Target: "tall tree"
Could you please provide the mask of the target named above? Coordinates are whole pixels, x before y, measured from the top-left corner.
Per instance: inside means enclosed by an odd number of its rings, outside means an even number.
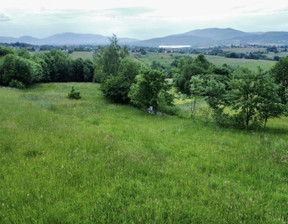
[[[272,75],[275,79],[276,84],[279,84],[279,88],[278,92],[281,99],[281,101],[283,104],[287,104],[288,100],[288,98],[286,94],[286,92],[288,88],[288,58],[286,57],[287,58],[280,59],[280,61],[276,63],[272,69],[271,70]]]

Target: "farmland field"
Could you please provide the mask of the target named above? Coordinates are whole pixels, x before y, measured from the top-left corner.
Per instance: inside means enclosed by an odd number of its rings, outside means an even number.
[[[206,58],[212,63],[216,65],[221,65],[225,64],[229,65],[233,67],[237,67],[239,66],[246,67],[254,71],[257,71],[258,67],[260,67],[265,71],[269,70],[276,62],[274,61],[261,60],[243,59],[239,59],[227,58],[219,56],[217,56],[205,55]],[[143,63],[148,66],[152,65],[152,62],[155,61],[168,68],[175,59],[175,57],[181,57],[188,56],[195,57],[198,55],[188,54],[183,54],[175,53],[171,55],[172,54],[160,53],[148,53],[147,55],[133,54],[131,55],[135,58]],[[93,57],[93,53],[91,52],[74,52],[70,55],[73,59],[80,58],[85,59],[87,58],[92,59]]]
[[[225,64],[235,67],[241,66],[242,67],[246,67],[254,71],[257,71],[258,67],[260,67],[265,71],[269,70],[276,62],[274,61],[260,60],[242,59],[224,58],[226,57],[217,56],[205,55],[206,58],[212,63],[219,66]],[[175,60],[175,56],[181,57],[182,56],[188,56],[195,57],[198,55],[184,54],[172,54],[158,53],[150,53],[146,55],[138,55],[137,59],[141,61],[145,64],[147,65],[151,65],[153,61],[159,62],[162,65],[166,66],[170,66],[173,61]]]
[[[92,59],[93,57],[93,52],[81,52],[76,51],[71,54],[70,55],[71,58],[74,59],[81,58],[85,60],[86,59]]]
[[[247,48],[224,48],[221,50],[226,51],[238,53],[247,53],[260,51],[261,52],[265,52],[266,50],[266,48],[254,47],[251,47]]]
[[[252,131],[219,128],[201,114],[192,119],[169,116],[154,116],[129,106],[113,104],[103,97],[98,84],[84,83],[55,83],[36,85],[25,90],[18,90],[10,88],[0,88],[0,223],[288,223],[288,217],[288,118],[270,120],[266,130]],[[77,101],[67,99],[67,95],[72,86],[81,93],[82,99]],[[177,106],[181,106],[181,102],[177,101]]]
[[[217,56],[212,56],[208,55],[207,58],[210,62],[216,65],[222,65],[225,63],[233,67],[239,67],[237,66],[249,68],[254,71],[257,71],[258,67],[262,68],[265,71],[269,70],[276,62],[274,61],[261,60],[243,59],[238,59],[228,58]]]

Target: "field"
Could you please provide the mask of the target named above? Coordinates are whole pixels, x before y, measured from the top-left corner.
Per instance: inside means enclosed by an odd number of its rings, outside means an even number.
[[[245,67],[251,69],[249,70],[257,71],[259,66],[261,68],[265,71],[267,71],[277,62],[273,61],[261,60],[241,59],[238,59],[228,58],[217,56],[209,56],[208,54],[207,58],[209,61],[216,65],[222,65],[225,63],[233,67]]]
[[[219,56],[217,56],[205,55],[206,58],[212,63],[220,66],[226,63],[226,64],[231,66],[234,67],[246,67],[254,71],[257,71],[258,67],[260,67],[265,71],[269,70],[276,62],[274,61],[261,60],[239,59],[227,58]],[[146,55],[138,55],[137,59],[141,61],[145,64],[147,65],[151,65],[153,61],[160,62],[160,64],[166,66],[166,67],[171,65],[171,63],[175,60],[175,56],[181,57],[182,56],[188,56],[195,57],[198,55],[184,54],[172,54],[158,53],[150,53]]]
[[[92,59],[93,57],[93,52],[78,52],[76,51],[71,54],[70,55],[71,58],[74,59],[81,58],[85,60],[86,59]]]
[[[238,53],[247,53],[260,51],[261,52],[265,52],[266,50],[266,48],[254,47],[256,48],[252,47],[248,47],[244,48],[224,48],[221,50],[226,51]]]
[[[276,62],[274,61],[261,60],[239,59],[227,58],[219,56],[217,56],[205,55],[206,58],[212,63],[220,66],[226,63],[226,64],[231,66],[234,67],[246,67],[254,71],[257,71],[258,67],[260,67],[265,71],[269,70]],[[171,63],[175,60],[175,57],[182,57],[188,56],[195,57],[198,55],[188,54],[183,54],[175,53],[171,55],[172,54],[160,53],[148,53],[147,55],[133,54],[131,55],[135,58],[143,63],[148,66],[152,65],[152,62],[155,61],[166,67],[170,67]],[[93,57],[93,53],[91,52],[74,52],[70,55],[73,59],[80,58],[86,59],[87,58],[92,59]],[[274,58],[274,53],[273,55],[273,57],[271,55],[268,57]]]
[[[288,118],[282,118],[269,121],[267,130],[251,131],[219,128],[201,114],[192,119],[169,116],[154,116],[129,106],[113,104],[103,98],[98,84],[79,83],[53,84],[40,84],[25,90],[19,90],[0,87],[0,223],[288,223]],[[81,93],[83,99],[76,101],[67,99],[67,95],[72,86]]]

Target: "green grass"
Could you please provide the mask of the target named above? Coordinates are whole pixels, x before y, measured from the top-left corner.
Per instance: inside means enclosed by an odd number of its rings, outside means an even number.
[[[0,87],[0,223],[288,223],[288,118],[271,120],[266,131],[248,131],[218,128],[201,116],[193,119],[187,119],[170,116],[153,116],[129,106],[113,104],[104,99],[97,84],[74,83],[37,85],[27,90],[19,90]],[[77,101],[66,99],[72,86],[81,93],[82,99]]]

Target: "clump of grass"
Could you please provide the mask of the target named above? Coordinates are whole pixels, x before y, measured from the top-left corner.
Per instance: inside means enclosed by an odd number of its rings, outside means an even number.
[[[77,99],[75,100],[81,99],[80,92],[76,92],[73,86],[71,90],[69,94],[68,92],[68,98],[71,99]]]

